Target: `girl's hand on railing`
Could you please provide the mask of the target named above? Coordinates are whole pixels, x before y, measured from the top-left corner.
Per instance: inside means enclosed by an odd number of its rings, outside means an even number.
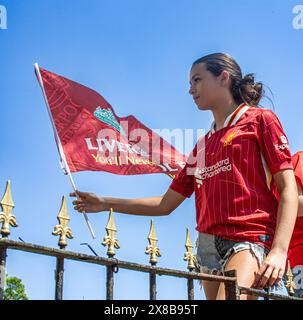
[[[287,252],[277,249],[272,249],[264,260],[263,264],[255,276],[255,280],[253,284],[253,288],[259,288],[270,287],[274,285],[278,285],[282,279],[285,271],[286,262],[287,258]]]
[[[78,192],[74,192],[70,193],[70,197],[77,197],[78,199],[73,201],[74,209],[79,212],[82,213],[93,213],[98,212],[106,210],[105,209],[102,199],[102,197],[100,197],[93,193],[76,191]]]

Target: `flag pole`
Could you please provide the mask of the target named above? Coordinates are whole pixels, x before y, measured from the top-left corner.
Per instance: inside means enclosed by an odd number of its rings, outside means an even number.
[[[61,160],[61,164],[67,173],[73,188],[76,194],[78,200],[80,198],[79,197],[77,193],[77,189],[68,165],[64,152],[59,136],[52,117],[48,100],[46,95],[45,90],[38,63],[35,63],[34,65],[36,73],[37,74],[39,83],[42,90],[43,96],[51,122],[53,129],[56,142],[58,147]],[[84,212],[83,214],[88,227],[93,239],[96,239],[96,237],[93,230],[88,218],[87,214]]]

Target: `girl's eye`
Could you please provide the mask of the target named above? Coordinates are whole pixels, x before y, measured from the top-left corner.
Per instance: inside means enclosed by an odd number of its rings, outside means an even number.
[[[194,82],[196,82],[202,79],[200,78],[198,78],[198,77],[194,79]]]

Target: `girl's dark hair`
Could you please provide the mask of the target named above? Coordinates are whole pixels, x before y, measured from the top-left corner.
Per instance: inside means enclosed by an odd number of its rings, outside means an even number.
[[[254,75],[253,73],[247,74],[242,79],[242,72],[240,67],[238,64],[230,55],[222,53],[213,53],[205,56],[197,60],[193,64],[193,66],[200,63],[204,63],[206,65],[206,69],[211,72],[215,76],[219,76],[224,69],[229,72],[232,81],[230,89],[234,99],[237,104],[245,103],[249,105],[257,106],[264,95],[263,84],[260,82],[255,82]]]

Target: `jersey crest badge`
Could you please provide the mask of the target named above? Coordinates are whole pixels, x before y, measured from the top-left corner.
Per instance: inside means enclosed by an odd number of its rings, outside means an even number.
[[[238,132],[239,131],[235,131],[233,132],[226,137],[224,143],[224,147],[229,146],[227,145],[232,145],[232,141],[234,137],[235,137]]]

